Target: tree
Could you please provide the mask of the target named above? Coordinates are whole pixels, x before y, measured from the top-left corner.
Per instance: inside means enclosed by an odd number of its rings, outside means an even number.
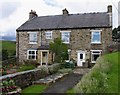
[[[8,51],[6,49],[2,49],[2,60],[4,60],[8,59]]]
[[[50,48],[49,49],[52,53],[52,55],[55,54],[55,59],[54,57],[55,61],[56,62],[64,62],[62,61],[68,59],[68,50],[67,52],[68,48],[67,45],[63,43],[61,39],[60,38],[56,38],[53,43],[52,41],[50,44]]]
[[[117,27],[119,28],[114,28],[112,32],[112,38],[115,39],[120,39],[120,26]]]

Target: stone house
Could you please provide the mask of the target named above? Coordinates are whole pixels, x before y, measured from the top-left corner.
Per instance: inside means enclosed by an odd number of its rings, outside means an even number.
[[[46,65],[50,63],[51,63],[52,58],[51,53],[49,50],[49,43],[58,37],[62,39],[64,43],[68,45],[69,49],[70,58],[76,60],[77,64],[77,66],[84,66],[84,64],[88,59],[92,65],[93,64],[94,64],[99,56],[105,53],[105,48],[111,43],[112,39],[112,7],[113,6],[109,5],[106,12],[89,13],[73,14],[68,14],[70,13],[66,9],[62,10],[63,14],[62,15],[44,16],[38,16],[35,11],[30,10],[32,11],[29,14],[29,19],[16,30],[17,31],[16,36],[16,45],[17,57],[21,63],[24,60],[38,60],[36,61],[42,65]]]

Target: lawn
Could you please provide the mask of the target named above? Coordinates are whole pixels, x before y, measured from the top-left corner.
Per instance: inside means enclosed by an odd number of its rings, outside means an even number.
[[[22,95],[30,94],[31,95],[38,95],[44,91],[47,87],[46,85],[34,85],[30,86],[22,90]]]
[[[28,65],[25,64],[23,66],[22,64],[18,70],[17,68],[17,72],[25,71],[34,69],[37,68],[33,65],[29,64],[30,65],[26,64]]]
[[[118,93],[118,56],[120,56],[120,52],[114,52],[116,53],[107,54],[103,56],[98,59],[96,64],[88,74],[84,75],[80,82],[74,87],[74,91],[77,93]]]

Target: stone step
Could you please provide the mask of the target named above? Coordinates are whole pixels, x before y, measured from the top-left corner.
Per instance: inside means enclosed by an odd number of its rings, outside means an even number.
[[[59,79],[60,79],[69,73],[63,73],[65,74],[58,73],[60,74],[56,74],[50,75],[46,77],[33,82],[33,84],[43,84],[48,85],[52,83],[54,83]]]

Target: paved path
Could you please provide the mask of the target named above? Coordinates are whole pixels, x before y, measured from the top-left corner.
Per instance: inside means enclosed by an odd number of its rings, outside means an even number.
[[[70,89],[76,85],[79,81],[81,79],[82,75],[77,73],[72,73],[68,75],[67,75],[61,79],[57,81],[57,82],[53,84],[47,89],[46,89],[44,93],[64,93],[69,89]]]

